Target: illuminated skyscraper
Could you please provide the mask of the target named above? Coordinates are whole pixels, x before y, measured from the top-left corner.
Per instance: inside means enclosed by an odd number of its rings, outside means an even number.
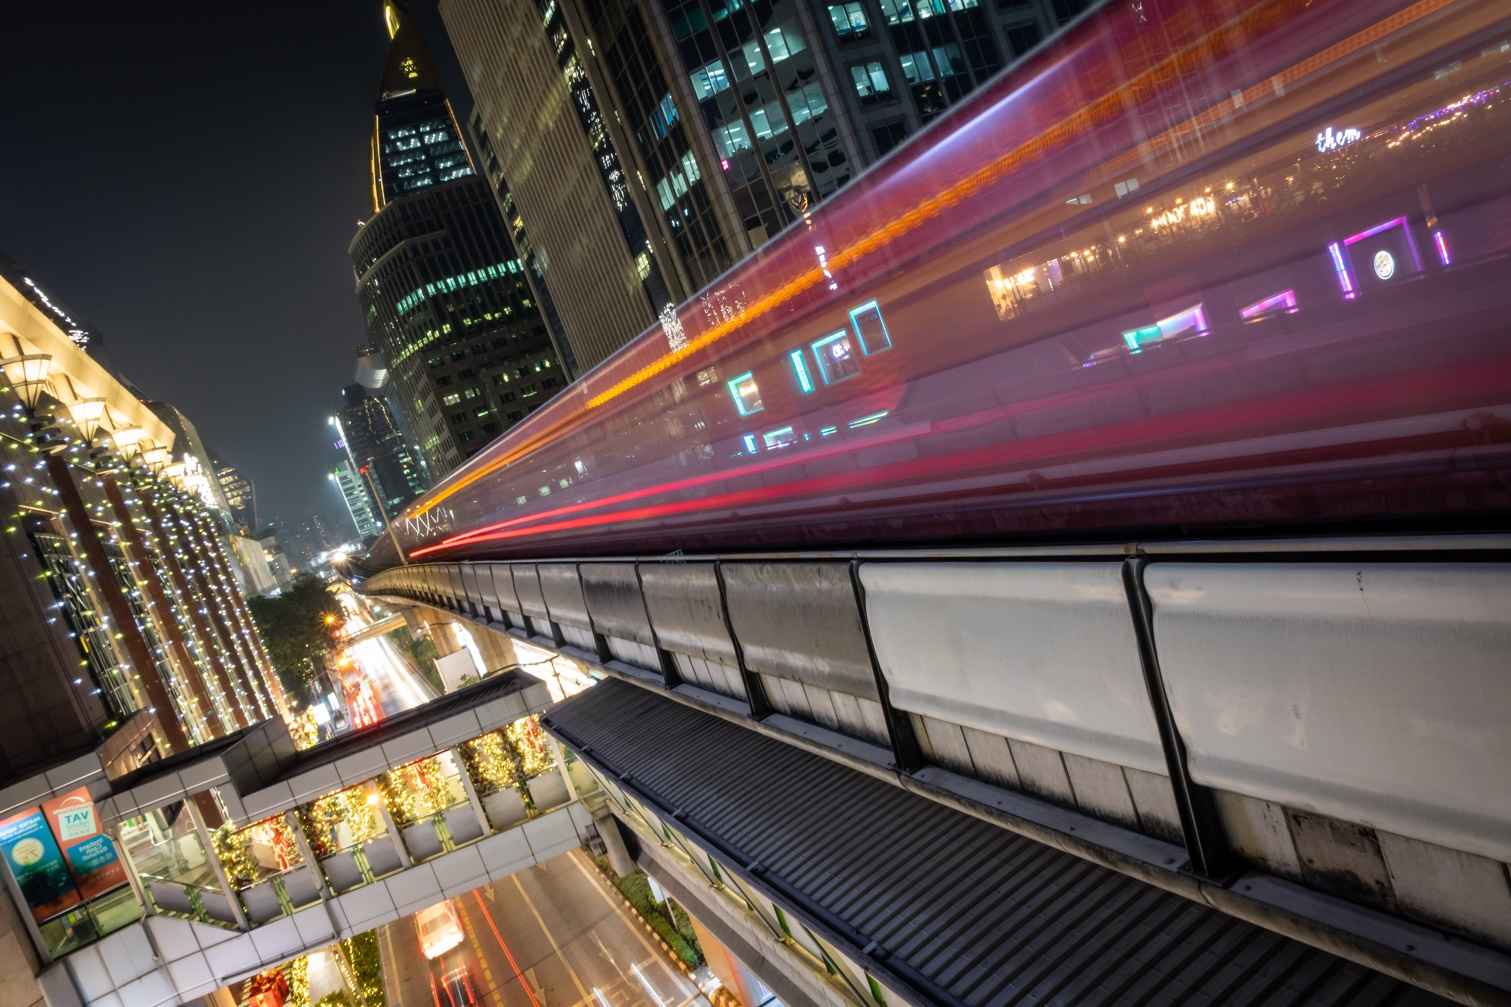
[[[705,286],[1088,7],[1088,0],[771,0],[731,3],[714,0],[440,0],[439,9],[478,104],[470,125],[478,140],[481,172],[489,177],[513,234],[528,233],[573,346],[583,364],[594,363],[653,320],[663,290],[677,301]]]
[[[382,530],[371,496],[363,477],[347,458],[343,458],[326,477],[334,484],[341,494],[358,536],[365,539],[375,536]]]
[[[501,221],[486,181],[476,174],[423,39],[395,4],[383,8],[391,43],[376,104],[370,166],[374,215],[361,225],[349,248],[369,339],[381,351],[389,369],[390,399],[401,413],[432,478],[446,474],[567,384],[560,358],[540,314],[517,253]]]
[[[413,452],[398,429],[384,400],[370,393],[359,382],[343,387],[344,404],[337,414],[340,435],[345,443],[349,457],[356,465],[368,467],[383,498],[382,502],[390,515],[397,513],[411,500],[424,491],[426,482]]]

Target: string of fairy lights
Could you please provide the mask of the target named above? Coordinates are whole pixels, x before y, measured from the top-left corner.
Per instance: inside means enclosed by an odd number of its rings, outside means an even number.
[[[47,583],[54,599],[44,614],[48,624],[66,623],[66,634],[79,648],[78,671],[71,679],[85,708],[103,707],[107,732],[139,709],[157,714],[165,699],[190,745],[277,715],[282,698],[269,655],[239,586],[217,520],[200,497],[174,483],[169,455],[97,399],[78,398],[68,404],[53,396],[45,354],[7,359],[2,387],[13,400],[0,413],[0,508],[7,504],[3,529],[21,558],[37,564],[36,580]],[[130,660],[127,633],[132,629],[151,660]]]

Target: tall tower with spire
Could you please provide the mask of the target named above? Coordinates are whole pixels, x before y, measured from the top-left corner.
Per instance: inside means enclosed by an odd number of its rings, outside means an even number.
[[[448,473],[566,385],[567,378],[486,180],[477,172],[420,30],[400,4],[391,0],[381,8],[390,43],[376,97],[369,158],[374,216],[361,223],[349,247],[368,337],[388,372],[388,397],[433,478]]]
[[[384,21],[391,41],[379,90],[372,140],[371,165],[374,213],[382,210],[391,200],[476,173],[452,109],[440,85],[435,66],[423,39],[401,7],[391,2],[384,5]]]

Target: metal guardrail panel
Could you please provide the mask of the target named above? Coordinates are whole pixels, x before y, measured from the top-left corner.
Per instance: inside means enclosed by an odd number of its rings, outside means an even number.
[[[714,565],[710,563],[680,563],[643,566],[641,576],[647,608],[662,646],[668,650],[735,666],[738,662],[734,646],[726,627],[720,607],[720,591]]]
[[[511,564],[503,563],[491,563],[486,565],[491,572],[494,593],[502,610],[518,617],[523,615],[515,589]]]
[[[880,700],[862,626],[848,564],[826,563],[727,563],[723,567],[730,618],[750,670],[767,673],[857,697]]]
[[[1505,780],[1511,762],[1511,690],[1511,566],[1496,564],[1233,564],[1153,563],[1144,575],[1155,609],[1156,644],[1175,716],[1187,746],[1192,777],[1201,783],[1364,824],[1502,861],[1511,860],[1511,790]]]
[[[553,621],[585,630],[592,630],[592,625],[575,564],[540,564],[538,568],[542,593]]]
[[[1119,566],[1111,563],[1046,563],[1010,564],[931,563],[923,564],[864,564],[860,567],[873,643],[894,707],[967,727],[1151,772],[1165,773],[1166,766],[1139,661],[1137,643]]]
[[[511,564],[515,590],[521,607],[526,615],[538,620],[548,620],[549,616],[545,600],[537,573],[535,564],[517,564]]]
[[[630,640],[650,646],[655,644],[634,563],[584,563],[579,567],[586,604],[596,627],[603,634]]]

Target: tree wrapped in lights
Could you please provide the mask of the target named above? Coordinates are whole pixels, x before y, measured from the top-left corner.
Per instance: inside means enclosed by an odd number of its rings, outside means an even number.
[[[314,746],[319,740],[319,728],[312,708],[308,708],[297,715],[286,721],[291,738],[297,750],[303,750]]]
[[[229,825],[221,825],[212,835],[213,846],[229,883],[235,888],[245,887],[256,881],[258,870],[250,855],[249,840],[245,830],[232,831]]]
[[[433,816],[444,810],[452,804],[452,790],[440,756],[434,756],[391,770],[379,777],[378,783],[389,810],[400,828]]]
[[[383,833],[384,827],[376,807],[369,802],[366,790],[360,787],[352,787],[326,796],[299,809],[301,823],[315,856],[322,859],[338,852],[341,847],[337,844],[336,831],[343,823],[350,829],[353,844],[362,845]]]
[[[523,781],[518,754],[511,743],[498,730],[464,743],[461,747],[462,761],[480,795],[490,794],[507,788],[520,786]]]
[[[545,734],[540,724],[538,715],[530,715],[514,722],[505,729],[505,736],[518,754],[522,773],[526,780],[552,769],[553,761],[547,746]]]
[[[355,979],[352,992],[357,1007],[386,1007],[386,1001],[377,932],[371,931],[340,942],[341,951]]]
[[[212,837],[216,853],[232,886],[238,888],[246,887],[256,882],[268,871],[282,871],[294,866],[301,858],[293,835],[282,815],[270,817],[233,833],[226,824],[217,829]],[[252,853],[253,844],[265,845],[271,850],[274,861],[272,865],[262,865]]]

